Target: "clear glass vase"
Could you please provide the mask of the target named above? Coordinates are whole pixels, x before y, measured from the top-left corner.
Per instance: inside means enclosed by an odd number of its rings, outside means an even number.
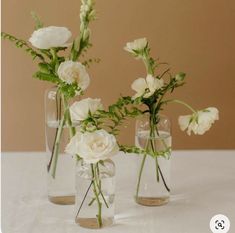
[[[71,129],[66,122],[65,117],[65,109],[69,107],[66,106],[61,95],[56,87],[46,90],[45,95],[45,124],[46,142],[47,164],[47,177],[48,197],[51,202],[56,204],[67,205],[75,203],[75,169],[76,165],[75,160],[72,156],[65,153],[65,147],[68,143],[71,136]],[[74,130],[74,127],[71,128]]]
[[[115,187],[115,166],[112,160],[109,159],[98,163],[92,164],[85,163],[82,159],[78,162],[76,170],[76,187],[75,222],[81,226],[81,227],[95,229],[105,227],[113,224],[114,220],[114,209]]]
[[[137,166],[136,173],[137,180],[136,184],[135,199],[137,203],[142,205],[149,206],[156,206],[163,205],[169,202],[170,194],[170,160],[172,139],[171,134],[171,124],[169,118],[163,115],[158,115],[153,118],[149,115],[146,114],[140,118],[136,121],[136,129],[135,142],[136,146],[140,148],[144,149],[149,152],[145,154],[140,154],[136,160]]]

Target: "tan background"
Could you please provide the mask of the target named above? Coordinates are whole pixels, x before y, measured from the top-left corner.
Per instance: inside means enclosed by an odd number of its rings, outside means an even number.
[[[177,90],[175,96],[188,102],[199,109],[209,106],[216,106],[220,111],[220,120],[205,136],[187,136],[179,130],[177,123],[177,115],[189,113],[186,109],[180,106],[173,105],[167,108],[166,113],[172,118],[173,126],[174,149],[201,149],[205,148],[224,149],[235,149],[235,113],[234,109],[235,89],[235,0],[127,0],[97,0],[97,7],[99,19],[92,24],[92,39],[94,46],[89,54],[93,57],[100,57],[103,61],[98,65],[93,65],[89,72],[92,78],[92,83],[86,95],[93,97],[101,97],[106,105],[115,100],[121,93],[125,95],[134,93],[130,90],[130,85],[135,78],[146,75],[143,65],[134,59],[122,49],[126,42],[144,36],[148,38],[152,47],[152,54],[156,57],[160,57],[162,61],[167,61],[174,67],[173,71],[185,71],[187,75],[187,85]],[[44,90],[51,85],[31,78],[31,74],[36,70],[36,66],[28,55],[8,42],[2,42],[2,151],[29,151],[44,150],[44,117],[43,98]],[[31,10],[35,10],[47,25],[67,26],[76,35],[79,24],[79,8],[80,4],[78,0],[63,1],[53,0],[42,0],[38,1],[26,0],[2,0],[2,30],[14,34],[20,38],[29,38],[34,26],[29,13]],[[133,123],[122,133],[121,140],[130,143],[134,140]]]

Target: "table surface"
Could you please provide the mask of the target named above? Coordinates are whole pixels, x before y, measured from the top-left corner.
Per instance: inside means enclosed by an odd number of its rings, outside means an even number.
[[[133,201],[134,179],[132,167],[135,155],[126,155],[116,156],[114,160],[116,164],[117,173],[116,178],[117,183],[116,196],[115,224],[113,226],[97,230],[100,233],[182,233],[205,233],[210,232],[209,225],[210,219],[217,214],[225,214],[230,220],[231,225],[229,233],[235,232],[235,150],[204,151],[174,151],[172,154],[171,188],[172,192],[171,196],[171,200],[168,205],[157,207],[146,207],[138,205]],[[2,233],[87,233],[96,231],[82,228],[74,223],[74,206],[61,206],[52,204],[47,200],[46,187],[45,159],[45,153],[31,152],[33,153],[2,153]]]

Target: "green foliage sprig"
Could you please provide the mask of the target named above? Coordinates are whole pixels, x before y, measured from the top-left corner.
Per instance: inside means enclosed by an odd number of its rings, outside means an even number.
[[[33,59],[38,58],[43,61],[45,61],[45,59],[42,54],[41,54],[29,46],[26,41],[25,41],[21,39],[19,39],[14,36],[4,32],[1,32],[1,38],[7,40],[8,40],[14,43],[17,48],[21,48],[25,50],[27,53],[31,55]]]
[[[133,101],[130,96],[126,97],[120,97],[117,101],[117,102],[113,104],[108,107],[108,110],[100,110],[95,114],[90,114],[90,117],[80,123],[83,131],[92,131],[103,128],[106,128],[108,132],[114,135],[117,135],[119,131],[119,126],[128,118],[133,118],[138,116],[142,114],[141,110],[134,106],[132,106],[133,102]]]
[[[31,15],[35,22],[35,30],[36,30],[43,27],[44,25],[41,21],[40,19],[34,11],[31,11]]]
[[[171,152],[171,147],[167,147],[166,149],[162,150],[157,150],[155,151],[147,149],[149,148],[143,149],[135,146],[119,145],[120,152],[121,151],[125,153],[132,153],[140,155],[145,155],[145,154],[149,155],[154,158],[161,156],[167,158],[170,156]]]

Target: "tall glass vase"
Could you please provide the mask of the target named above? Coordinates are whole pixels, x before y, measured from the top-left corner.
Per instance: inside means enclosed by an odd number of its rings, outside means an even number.
[[[78,161],[76,172],[76,199],[75,210],[76,214],[75,221],[78,224],[82,227],[95,229],[105,227],[113,224],[114,218],[114,209],[115,187],[115,165],[112,160],[108,159],[94,164],[90,164],[86,163],[82,160]]]
[[[68,105],[67,103],[56,87],[46,90],[45,95],[45,122],[46,142],[47,164],[47,177],[48,197],[51,202],[56,204],[67,205],[75,203],[75,160],[72,156],[65,153],[65,147],[68,143],[71,136],[75,133],[75,129],[70,120],[70,125],[69,123],[70,117],[69,119]]]
[[[154,116],[145,115],[136,121],[136,130],[135,143],[137,147],[144,149],[149,153],[138,155],[136,162],[137,167],[136,182],[135,199],[137,203],[142,205],[149,206],[156,206],[163,205],[169,202],[170,194],[170,160],[172,139],[171,134],[171,126],[170,121],[168,117],[161,115]]]

